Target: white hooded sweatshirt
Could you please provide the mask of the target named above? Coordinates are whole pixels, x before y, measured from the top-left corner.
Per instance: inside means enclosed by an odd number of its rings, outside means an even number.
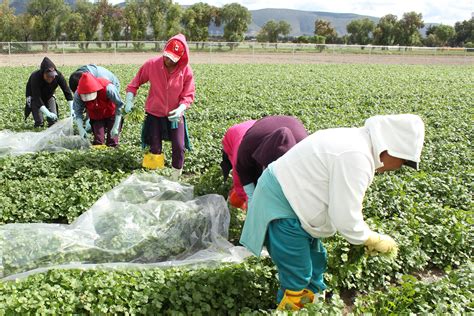
[[[364,128],[339,128],[317,131],[303,140],[272,164],[272,168],[285,196],[301,222],[303,229],[315,238],[328,237],[338,232],[352,244],[363,244],[368,238],[371,232],[362,215],[362,205],[365,193],[373,179],[375,170],[383,165],[380,159],[380,154],[387,149],[389,155],[419,164],[424,138],[424,124],[419,116],[410,114],[375,116],[366,120]]]

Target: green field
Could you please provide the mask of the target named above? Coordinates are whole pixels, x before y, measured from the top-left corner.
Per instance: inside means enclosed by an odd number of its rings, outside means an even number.
[[[415,113],[422,117],[426,125],[426,138],[419,172],[404,169],[390,174],[377,175],[364,200],[364,215],[372,229],[392,235],[401,248],[397,260],[381,257],[367,257],[362,248],[351,246],[339,235],[323,240],[329,255],[327,282],[333,294],[325,304],[319,303],[309,307],[308,313],[343,313],[345,302],[355,314],[370,312],[375,314],[426,313],[474,313],[473,220],[473,164],[474,66],[306,65],[195,65],[196,100],[186,115],[194,150],[186,154],[184,180],[195,185],[196,194],[225,193],[225,186],[219,176],[220,141],[227,128],[235,123],[274,114],[292,115],[300,118],[310,132],[325,128],[362,126],[366,118],[378,114]],[[207,314],[267,313],[275,307],[276,271],[270,261],[253,259],[238,265],[227,265],[214,269],[159,269],[112,271],[57,270],[32,276],[19,282],[0,282],[0,315],[36,313],[70,314],[74,313]],[[41,153],[0,159],[0,224],[41,222],[50,223],[70,223],[87,209],[101,196],[135,171],[141,170],[140,123],[125,119],[120,149],[101,151],[76,151],[61,153]],[[33,121],[23,122],[24,87],[33,67],[2,68],[0,103],[0,130],[9,129],[17,131],[32,130]],[[121,80],[122,94],[139,66],[108,66]],[[232,210],[231,241],[237,241],[243,217],[239,210]],[[141,87],[135,106],[143,106],[148,89]],[[64,98],[58,89],[62,118],[68,114]],[[76,67],[62,67],[61,72],[68,76]],[[165,144],[168,158],[171,145]]]

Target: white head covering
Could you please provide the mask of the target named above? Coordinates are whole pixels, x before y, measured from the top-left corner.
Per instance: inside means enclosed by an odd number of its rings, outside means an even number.
[[[80,97],[83,102],[86,102],[94,100],[97,98],[97,92],[91,92],[93,93],[84,94],[80,94]]]
[[[423,121],[418,115],[410,114],[400,114],[398,115],[380,115],[371,117],[365,121],[365,126],[368,130],[371,138],[375,158],[377,159],[376,164],[382,165],[380,161],[380,155],[383,151],[387,151],[389,155],[395,157],[407,160],[405,164],[418,170],[418,165],[420,161],[421,153],[423,146],[425,130]]]

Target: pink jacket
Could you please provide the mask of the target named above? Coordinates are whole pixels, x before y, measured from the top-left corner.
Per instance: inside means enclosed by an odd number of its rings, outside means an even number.
[[[243,137],[249,128],[257,121],[253,120],[249,120],[232,126],[228,129],[224,136],[222,140],[222,144],[224,152],[226,153],[232,165],[232,169],[233,185],[234,189],[237,194],[242,200],[247,201],[247,197],[245,192],[241,183],[235,167],[237,158],[237,152]]]
[[[188,109],[194,100],[195,92],[195,86],[192,69],[188,63],[189,59],[189,49],[184,35],[179,34],[170,39],[177,39],[183,43],[186,49],[184,54],[180,59],[176,68],[172,73],[168,73],[163,60],[162,56],[151,58],[144,63],[136,75],[128,85],[125,92],[132,92],[135,96],[140,86],[145,83],[150,82],[150,86],[148,95],[145,106],[146,112],[158,117],[167,117],[169,112],[177,108],[181,104],[185,104]]]

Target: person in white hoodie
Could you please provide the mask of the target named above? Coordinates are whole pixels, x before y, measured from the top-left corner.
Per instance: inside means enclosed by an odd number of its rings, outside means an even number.
[[[316,293],[324,291],[326,287],[322,275],[326,269],[327,254],[319,238],[329,237],[338,232],[350,243],[356,245],[365,245],[371,253],[389,253],[397,255],[397,244],[391,237],[372,231],[364,221],[362,211],[362,205],[365,193],[372,181],[375,173],[401,169],[403,164],[418,169],[424,138],[424,123],[419,116],[410,114],[374,116],[366,120],[363,128],[336,128],[317,131],[297,144],[265,170],[259,180],[250,203],[240,242],[258,257],[265,245],[278,270],[280,286],[277,296],[278,308],[297,310],[303,307],[305,302],[313,301]]]

